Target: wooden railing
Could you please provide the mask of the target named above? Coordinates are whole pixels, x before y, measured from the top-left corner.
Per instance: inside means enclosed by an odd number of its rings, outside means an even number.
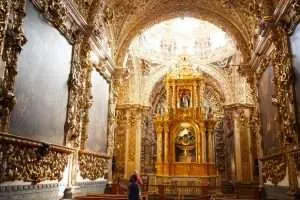
[[[74,150],[66,147],[45,143],[22,137],[9,134],[5,133],[0,133],[0,183],[9,181],[13,181],[20,180],[20,181],[36,183],[47,180],[61,180],[62,178],[63,172],[67,165],[68,161],[68,157]]]
[[[161,197],[166,196],[190,196],[188,195],[195,196],[208,196],[215,193],[218,188],[214,187],[206,186],[190,186],[170,185],[148,185],[149,189],[148,194],[151,195],[151,194],[154,195],[155,194],[161,196]]]
[[[260,195],[259,192],[259,188],[257,184],[247,184],[235,183],[231,185],[232,189],[230,193],[226,193],[223,186],[218,187],[214,186],[202,185],[197,186],[195,185],[173,185],[169,184],[153,185],[144,185],[142,190],[144,194],[148,195],[150,199],[158,199],[162,200],[169,199],[184,199],[189,197],[206,200],[210,199],[217,194],[221,192],[225,195],[229,195],[236,199],[241,198],[254,199],[258,199]],[[119,184],[113,184],[111,188],[111,194],[127,194],[127,183],[124,179],[124,183],[122,180]]]
[[[79,163],[80,173],[83,178],[87,178],[91,180],[95,180],[104,176],[105,171],[108,167],[108,161],[110,158],[110,157],[104,154],[97,153],[84,151],[79,151]]]

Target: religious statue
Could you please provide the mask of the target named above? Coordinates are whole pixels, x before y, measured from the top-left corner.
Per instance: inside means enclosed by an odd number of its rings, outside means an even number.
[[[209,120],[213,120],[214,119],[214,115],[211,107],[208,107],[207,118]]]
[[[181,93],[180,100],[180,107],[183,108],[189,108],[190,106],[190,92],[188,91],[184,91]]]
[[[176,161],[179,162],[188,162],[186,163],[194,162],[195,160],[195,148],[196,140],[194,130],[191,128],[183,128],[175,139],[176,153]]]

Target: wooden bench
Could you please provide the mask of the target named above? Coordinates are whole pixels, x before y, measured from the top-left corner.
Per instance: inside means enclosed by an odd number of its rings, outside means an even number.
[[[111,194],[96,194],[98,195],[92,194],[94,195],[91,195],[76,197],[75,200],[111,200],[109,199],[114,200],[126,200],[128,199],[127,195]]]
[[[75,200],[128,200],[128,198],[127,194],[88,194],[90,195],[76,197]],[[142,195],[142,200],[148,200],[147,195]]]

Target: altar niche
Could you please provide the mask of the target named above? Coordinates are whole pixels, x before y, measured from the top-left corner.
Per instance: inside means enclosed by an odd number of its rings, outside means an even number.
[[[185,57],[179,63],[177,67],[167,75],[164,81],[166,92],[167,105],[164,112],[158,112],[158,114],[154,119],[154,123],[157,140],[157,149],[156,172],[156,176],[175,176],[212,177],[216,177],[214,141],[214,131],[215,122],[213,118],[213,113],[211,113],[209,118],[206,118],[203,102],[204,84],[204,78],[202,74],[193,70],[191,65]]]
[[[180,90],[179,93],[179,97],[180,101],[179,102],[179,106],[177,107],[182,108],[189,108],[191,105],[191,91],[189,90],[183,89],[185,90]]]
[[[175,147],[174,145],[175,151],[175,160],[176,162],[180,162],[187,163],[196,162],[196,136],[195,131],[191,124],[187,123],[183,123],[179,126],[179,130],[178,133],[175,133]]]

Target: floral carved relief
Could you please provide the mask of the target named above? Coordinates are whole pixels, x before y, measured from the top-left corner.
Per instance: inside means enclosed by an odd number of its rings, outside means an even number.
[[[263,160],[263,174],[264,182],[270,181],[272,183],[276,185],[285,178],[286,174],[287,165],[286,156],[282,154],[278,155],[269,159]]]
[[[85,151],[80,151],[79,154],[79,167],[82,178],[86,178],[91,180],[95,180],[99,178],[104,177],[105,174],[108,166],[108,157],[94,153],[84,152]]]
[[[1,121],[0,130],[2,131],[6,131],[8,130],[10,115],[13,108],[16,102],[14,85],[15,83],[15,78],[17,74],[17,67],[18,57],[22,49],[22,46],[26,43],[26,39],[24,33],[22,29],[23,19],[25,15],[25,0],[15,1],[10,3],[10,12],[8,15],[8,4],[1,3],[1,18],[3,19],[9,16],[9,18],[4,23],[5,25],[0,24],[0,34],[4,35],[4,40],[2,39],[3,44],[2,55],[2,59],[5,63],[4,68],[4,75],[0,97],[0,117]]]
[[[82,47],[80,43],[74,45],[71,71],[68,82],[69,92],[69,97],[67,109],[67,117],[65,125],[66,143],[71,146],[76,147],[80,146],[80,135],[82,131],[82,117],[84,113],[85,103],[85,99],[84,92],[86,76],[85,71],[86,71],[81,63],[81,55]]]
[[[0,170],[0,182],[20,180],[27,182],[31,182],[36,183],[47,180],[56,180],[60,181],[63,176],[63,172],[67,165],[68,161],[68,155],[72,153],[72,151],[64,147],[53,146],[49,144],[37,142],[13,136],[5,135],[1,134],[0,137],[0,163],[1,161]]]
[[[278,110],[279,119],[280,125],[280,131],[282,135],[285,145],[294,145],[298,143],[298,140],[296,132],[296,126],[295,107],[294,103],[293,82],[293,71],[290,54],[288,46],[288,41],[287,34],[283,28],[279,27],[273,32],[275,38],[274,43],[275,47],[271,56],[271,62],[273,66],[275,76],[274,81],[275,89],[275,93],[272,100],[273,104],[277,106]]]

